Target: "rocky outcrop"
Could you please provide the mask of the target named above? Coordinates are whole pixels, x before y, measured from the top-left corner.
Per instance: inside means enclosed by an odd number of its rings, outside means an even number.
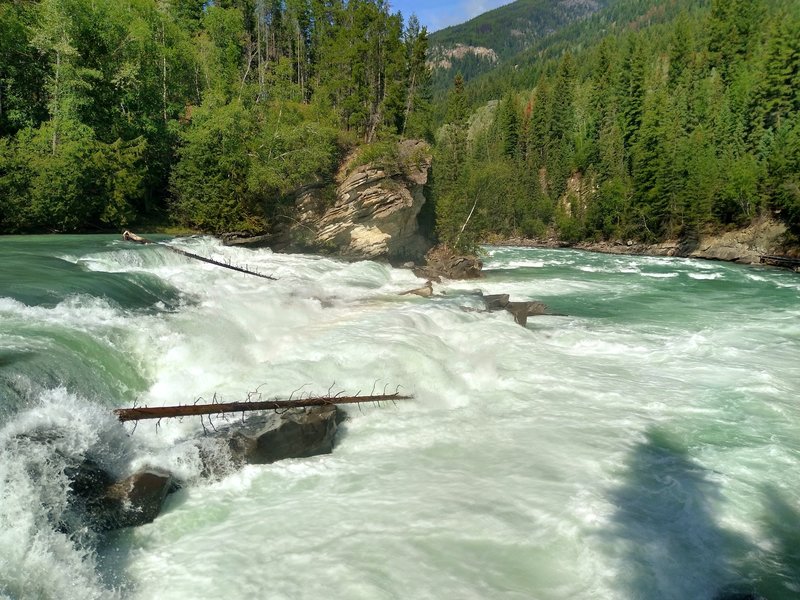
[[[745,228],[717,234],[710,234],[676,240],[670,240],[656,244],[645,244],[620,240],[608,242],[576,244],[577,248],[617,254],[643,254],[661,256],[672,256],[736,262],[744,264],[756,264],[760,262],[760,256],[767,254],[782,254],[786,252],[785,243],[787,228],[781,223],[771,219],[763,219]]]
[[[353,167],[353,158],[345,162],[336,178],[335,199],[332,206],[324,200],[324,188],[307,188],[298,193],[293,214],[283,219],[271,246],[278,251],[306,251],[331,253],[350,259],[385,259],[397,263],[409,260],[420,260],[432,244],[420,233],[418,217],[426,201],[423,191],[431,164],[430,148],[424,141],[404,140],[396,147],[396,156],[384,161]]]
[[[194,441],[198,448],[206,476],[219,476],[245,464],[265,464],[288,458],[301,458],[332,452],[336,431],[343,414],[335,405],[303,409],[294,409],[284,412],[267,412],[250,416],[242,422],[230,424]],[[68,501],[69,508],[63,521],[57,525],[63,532],[72,533],[85,526],[97,532],[137,526],[152,522],[158,515],[168,494],[178,490],[180,485],[171,473],[149,466],[120,479],[116,477],[90,456],[73,461],[64,471],[70,482]]]
[[[459,254],[444,246],[436,246],[425,255],[426,265],[413,268],[414,273],[419,277],[437,281],[442,278],[453,279],[473,279],[481,277],[482,263],[476,256]]]

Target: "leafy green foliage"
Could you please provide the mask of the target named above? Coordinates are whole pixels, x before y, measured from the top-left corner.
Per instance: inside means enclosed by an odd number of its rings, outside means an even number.
[[[142,179],[140,161],[144,148],[143,140],[106,144],[96,139],[91,128],[70,119],[59,122],[58,144],[53,151],[52,140],[56,132],[54,123],[45,123],[38,128],[24,128],[12,139],[4,139],[0,149],[0,195],[3,199],[2,214],[2,227],[9,231],[23,231],[35,227],[55,231],[72,231],[81,227],[124,226],[133,218],[132,205],[142,192]]]
[[[182,144],[178,153],[179,160],[172,173],[173,209],[182,225],[215,232],[232,231],[260,232],[266,229],[270,215],[287,194],[321,177],[330,177],[338,157],[337,132],[334,128],[307,119],[302,105],[282,103],[275,107],[247,109],[238,100],[226,105],[204,107],[195,113],[191,126],[182,136]]]
[[[429,70],[426,65],[427,33],[413,18],[404,30],[402,18],[381,0],[288,0],[280,3],[263,0],[169,0],[39,0],[0,3],[0,231],[76,230],[119,226],[138,218],[151,220],[170,216],[184,225],[212,231],[230,229],[265,230],[277,206],[302,186],[329,182],[341,152],[361,140],[372,143],[406,134],[431,138]]]

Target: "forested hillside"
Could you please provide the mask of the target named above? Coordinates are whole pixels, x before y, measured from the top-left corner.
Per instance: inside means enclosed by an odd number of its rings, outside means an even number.
[[[490,234],[540,236],[553,226],[562,239],[611,238],[650,240],[695,235],[703,231],[744,225],[762,215],[776,215],[800,233],[800,4],[789,0],[714,0],[706,2],[676,0],[656,5],[624,26],[590,18],[569,35],[544,40],[520,59],[517,68],[498,69],[466,84],[458,77],[447,101],[445,125],[439,130],[434,175],[440,236],[447,242],[466,247]],[[620,0],[614,10],[634,10],[646,3],[636,0]]]
[[[598,11],[614,0],[518,0],[482,14],[462,24],[451,26],[430,34],[431,62],[433,69],[433,86],[435,93],[447,87],[455,73],[459,72],[468,80],[491,69],[498,63],[515,56],[535,43],[573,22],[581,20]]]
[[[278,206],[300,186],[328,182],[341,154],[358,144],[398,135],[429,136],[429,80],[425,62],[428,35],[414,18],[407,25],[381,0],[218,0],[17,0],[0,2],[0,232],[65,231],[120,227],[138,219],[160,220],[173,216],[180,224],[209,231],[264,231]]]

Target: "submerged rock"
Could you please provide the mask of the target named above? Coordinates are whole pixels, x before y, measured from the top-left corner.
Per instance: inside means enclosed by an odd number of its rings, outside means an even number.
[[[400,295],[417,295],[423,297],[430,297],[433,293],[433,289],[431,280],[428,280],[424,286],[406,291],[401,293]]]
[[[766,598],[756,593],[752,592],[722,592],[715,596],[713,600],[767,600]]]
[[[487,311],[493,311],[505,309],[513,315],[516,323],[526,327],[528,317],[547,314],[548,307],[544,303],[537,301],[510,301],[508,294],[483,295],[484,303]]]
[[[509,302],[505,308],[514,316],[515,322],[522,326],[526,326],[528,317],[547,314],[547,306],[541,302],[533,301],[526,302]]]
[[[509,294],[496,294],[492,295],[484,295],[483,299],[487,310],[491,311],[498,310],[505,308],[509,303],[510,298]]]

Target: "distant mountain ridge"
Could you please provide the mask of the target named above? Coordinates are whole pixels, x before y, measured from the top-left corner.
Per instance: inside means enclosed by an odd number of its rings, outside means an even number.
[[[489,69],[503,60],[519,53],[536,41],[574,22],[588,17],[610,4],[614,0],[519,0],[482,14],[464,23],[452,26],[430,34],[429,63],[434,70],[435,80],[438,72],[446,71],[445,78],[449,80],[456,70],[461,71],[468,79]]]

